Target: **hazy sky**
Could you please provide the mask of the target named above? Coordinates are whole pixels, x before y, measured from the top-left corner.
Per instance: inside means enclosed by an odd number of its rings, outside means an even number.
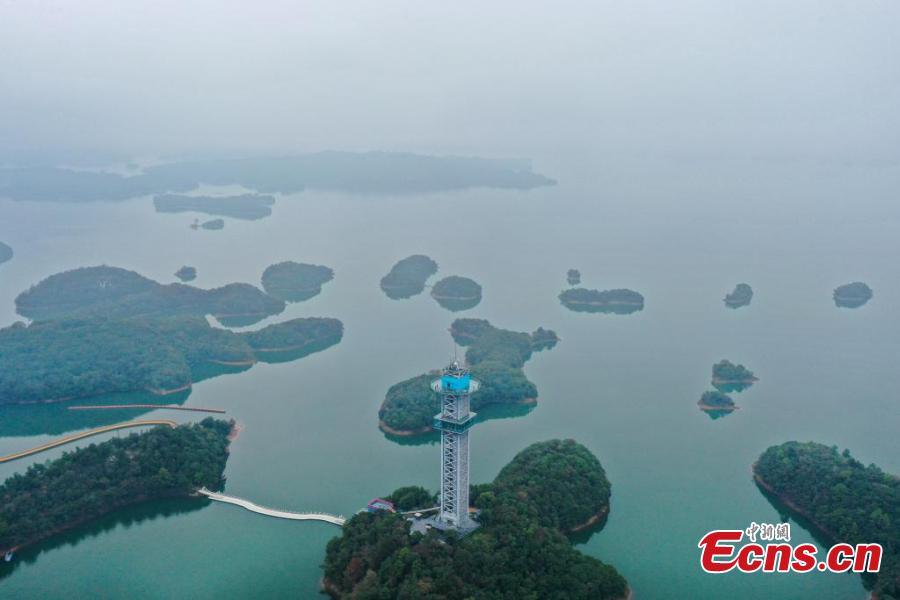
[[[869,162],[897,162],[900,145],[900,5],[897,0],[735,0],[542,2],[300,1],[200,1],[0,0],[0,160],[22,163],[42,158],[72,161],[115,154],[224,155],[342,149],[379,149],[503,156],[539,156],[551,153],[651,153],[695,156],[790,157]]]

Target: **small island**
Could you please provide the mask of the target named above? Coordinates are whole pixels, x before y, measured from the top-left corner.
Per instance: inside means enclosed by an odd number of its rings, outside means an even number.
[[[736,364],[724,359],[712,366],[712,378],[711,382],[713,386],[720,391],[742,391],[758,380],[754,373],[741,364]]]
[[[740,283],[735,286],[733,291],[725,296],[724,301],[725,305],[730,308],[739,308],[750,304],[753,296],[753,290],[747,283]]]
[[[836,306],[844,308],[857,308],[866,304],[873,296],[873,292],[869,286],[862,282],[854,282],[848,284],[842,285],[836,288],[833,293],[833,299]]]
[[[176,270],[175,276],[183,282],[187,282],[196,279],[197,275],[197,271],[196,268],[189,266],[182,266],[177,272]]]
[[[581,275],[579,269],[569,269],[567,272],[567,281],[569,285],[579,285],[581,282]]]
[[[388,274],[381,279],[380,286],[384,293],[391,299],[406,299],[420,294],[424,289],[427,280],[438,271],[438,264],[426,255],[412,255],[397,262],[392,268]]]
[[[644,297],[636,291],[625,289],[617,289],[601,291],[583,288],[572,288],[562,292],[559,297],[561,303],[570,310],[578,312],[604,313],[619,314],[630,314],[642,310],[644,306]]]
[[[334,598],[399,598],[436,597],[458,600],[470,598],[561,598],[560,591],[564,588],[566,598],[588,598],[598,600],[622,600],[630,596],[626,580],[613,567],[576,550],[564,534],[603,523],[609,510],[610,485],[602,465],[588,449],[572,440],[553,440],[530,445],[501,470],[493,483],[472,485],[471,499],[482,526],[463,539],[428,528],[424,534],[411,528],[412,520],[400,514],[387,511],[359,513],[347,521],[340,536],[328,542],[324,565],[323,590]],[[401,511],[432,507],[433,496],[421,488],[409,487],[398,490],[387,499],[396,500]]]
[[[7,262],[13,258],[13,251],[11,247],[4,243],[0,241],[0,264]]]
[[[220,230],[224,229],[225,223],[223,219],[214,219],[201,223],[200,227],[207,230]]]
[[[482,298],[482,287],[472,279],[458,276],[449,276],[435,283],[430,294],[443,308],[456,312],[470,309],[479,304]]]
[[[705,391],[698,402],[700,409],[708,413],[731,412],[738,408],[730,396],[719,391]]]
[[[181,316],[166,318],[138,317],[115,319],[100,317],[84,317],[35,322],[30,325],[19,323],[0,330],[0,404],[29,404],[55,402],[124,392],[147,392],[157,395],[167,395],[190,389],[195,382],[231,371],[249,368],[258,361],[277,362],[296,359],[338,343],[342,339],[343,325],[339,320],[315,318],[297,319],[271,325],[257,331],[237,333],[212,327],[204,317]]]
[[[67,452],[57,459],[30,466],[24,474],[13,475],[0,486],[0,555],[17,550],[101,517],[126,506],[163,498],[193,496],[199,488],[221,489],[231,435],[235,423],[208,418],[199,423],[175,427],[159,426],[143,433],[114,438]]]
[[[496,328],[487,321],[479,319],[458,319],[451,325],[451,334],[458,345],[467,346],[466,359],[474,377],[481,382],[481,389],[471,398],[472,410],[477,411],[492,405],[534,404],[537,400],[537,388],[524,374],[523,367],[534,351],[552,347],[558,339],[554,331],[539,328],[533,335]],[[421,435],[431,431],[432,416],[439,411],[439,396],[432,391],[430,383],[437,375],[426,373],[393,385],[388,391],[379,411],[379,426],[386,433],[401,436]]]
[[[221,216],[247,220],[257,220],[272,215],[272,207],[275,203],[275,199],[272,195],[249,194],[230,196],[192,196],[176,194],[162,194],[154,197],[154,205],[157,212],[167,213],[195,212],[215,216]]]
[[[322,290],[322,286],[333,279],[334,273],[332,269],[325,266],[286,261],[268,266],[262,274],[262,287],[270,295],[281,300],[289,302],[300,302],[311,298],[319,294]]]
[[[900,478],[883,471],[873,464],[865,465],[852,457],[848,449],[840,452],[837,447],[811,442],[802,443],[793,441],[768,448],[753,466],[753,477],[763,493],[778,504],[779,511],[786,510],[795,517],[810,523],[816,533],[827,539],[826,543],[879,543],[884,551],[881,572],[875,576],[864,576],[863,582],[872,592],[872,598],[900,598],[900,482]]]
[[[225,326],[246,326],[283,311],[286,304],[249,284],[235,283],[207,290],[179,283],[164,285],[132,271],[115,267],[98,266],[81,268],[52,275],[17,296],[15,300],[17,313],[28,318],[40,320],[74,316],[101,316],[118,318],[144,316],[212,315]]]

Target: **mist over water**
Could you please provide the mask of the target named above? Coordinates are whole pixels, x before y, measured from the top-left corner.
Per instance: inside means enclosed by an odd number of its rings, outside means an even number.
[[[315,190],[276,193],[271,217],[251,221],[227,218],[224,231],[192,231],[193,214],[155,212],[151,194],[115,202],[51,203],[0,199],[0,240],[14,248],[15,257],[0,266],[0,326],[16,321],[14,296],[53,273],[82,266],[111,263],[167,283],[182,264],[198,267],[194,285],[206,288],[239,281],[256,284],[267,265],[286,260],[328,265],[336,275],[320,294],[262,323],[307,316],[339,317],[346,327],[341,344],[294,362],[265,365],[198,383],[184,405],[222,407],[245,426],[228,461],[226,492],[269,506],[352,514],[371,498],[405,484],[438,485],[438,446],[397,444],[377,429],[377,409],[389,385],[443,364],[454,349],[446,327],[458,316],[478,317],[514,331],[554,328],[562,341],[524,366],[541,395],[534,410],[478,423],[472,433],[472,481],[488,481],[526,444],[555,437],[574,437],[598,455],[613,485],[610,522],[579,548],[619,568],[639,598],[865,598],[856,575],[704,575],[695,544],[706,531],[776,521],[779,514],[750,481],[750,465],[767,446],[796,438],[847,447],[863,462],[900,474],[897,352],[900,333],[896,256],[900,255],[900,65],[900,5],[894,2],[565,2],[548,5],[460,2],[441,7],[409,2],[120,4],[90,2],[0,3],[0,162],[12,166],[110,166],[122,174],[159,161],[292,155],[327,150],[382,150],[531,160],[534,170],[558,183],[527,190],[491,189],[368,194]],[[142,597],[236,595],[315,597],[326,541],[338,532],[329,525],[275,521],[215,503],[198,509],[140,508],[50,543],[0,576],[0,594],[21,597],[108,595]],[[408,300],[390,301],[378,283],[398,259],[425,253],[440,264],[435,278],[463,274],[483,285],[483,301],[470,311],[451,314],[424,293]],[[572,313],[558,302],[568,268],[579,268],[584,288],[634,288],[647,299],[643,311],[628,315]],[[761,380],[734,398],[741,410],[714,421],[696,409],[712,364],[723,357],[748,365]],[[46,410],[19,426],[0,425],[0,455],[30,447],[87,422]],[[871,285],[875,298],[857,310],[835,308],[830,292],[838,285],[859,280]],[[742,280],[754,286],[751,306],[729,311],[720,299]],[[0,479],[63,452],[59,449],[0,467]],[[240,194],[247,188],[204,186],[189,193]],[[192,415],[152,412],[141,416],[193,420]],[[795,524],[795,543],[812,538]]]

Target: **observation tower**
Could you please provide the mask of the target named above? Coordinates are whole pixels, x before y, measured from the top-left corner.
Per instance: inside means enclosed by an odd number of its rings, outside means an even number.
[[[442,370],[442,376],[432,383],[432,389],[441,396],[441,412],[434,417],[433,428],[441,432],[440,511],[430,524],[436,528],[444,530],[453,529],[465,534],[478,527],[478,523],[469,517],[469,431],[476,414],[470,411],[470,395],[479,389],[479,382],[471,378],[469,370],[455,361]]]

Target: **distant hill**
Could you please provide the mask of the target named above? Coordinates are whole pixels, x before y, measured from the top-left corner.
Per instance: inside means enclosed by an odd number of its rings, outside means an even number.
[[[296,156],[177,162],[147,168],[141,174],[126,176],[107,172],[85,171],[48,167],[0,168],[0,196],[18,200],[79,202],[92,201],[114,201],[147,195],[189,192],[201,184],[218,185],[237,185],[263,193],[288,193],[311,189],[377,194],[388,193],[421,193],[476,188],[526,189],[555,184],[554,180],[532,171],[528,161],[469,157],[430,156],[407,153],[381,152],[356,153],[331,151]]]

